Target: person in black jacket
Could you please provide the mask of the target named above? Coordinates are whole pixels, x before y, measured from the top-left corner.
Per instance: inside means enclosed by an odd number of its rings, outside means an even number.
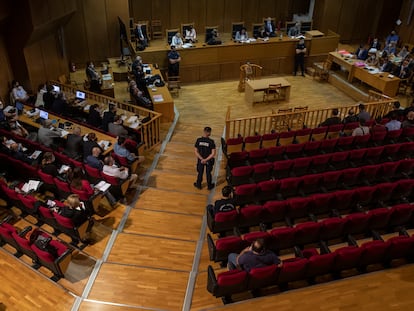
[[[113,122],[116,114],[116,108],[114,104],[109,104],[109,110],[105,112],[104,111],[102,122],[102,127],[104,131],[108,132],[108,127],[109,123]]]
[[[75,227],[77,227],[89,220],[89,217],[88,212],[84,204],[80,200],[79,195],[75,194],[72,194],[68,196],[66,200],[66,204],[59,210],[59,214],[64,217],[69,218],[71,219]]]
[[[90,125],[94,127],[100,128],[102,125],[102,118],[99,111],[98,107],[100,107],[96,104],[94,104],[90,106],[89,111],[87,122]]]

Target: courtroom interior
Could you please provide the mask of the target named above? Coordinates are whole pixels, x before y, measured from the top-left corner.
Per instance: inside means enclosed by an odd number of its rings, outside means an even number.
[[[64,0],[0,0],[0,262],[1,268],[0,310],[153,310],[342,310],[407,310],[414,306],[414,186],[414,0],[199,0]]]

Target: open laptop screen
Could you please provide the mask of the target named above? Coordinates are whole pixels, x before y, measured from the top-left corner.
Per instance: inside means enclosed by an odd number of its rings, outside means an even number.
[[[83,101],[86,97],[86,94],[85,93],[80,91],[76,91],[76,98],[78,99],[82,99]]]
[[[39,117],[46,120],[47,118],[48,120],[48,112],[41,110],[39,110]]]

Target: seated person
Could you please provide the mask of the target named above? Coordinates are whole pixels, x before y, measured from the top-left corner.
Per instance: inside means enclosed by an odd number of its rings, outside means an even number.
[[[67,115],[68,111],[68,105],[64,96],[64,94],[65,93],[61,92],[59,93],[58,93],[55,99],[52,104],[52,111],[57,114],[60,115]]]
[[[235,204],[233,197],[233,189],[231,186],[227,185],[222,188],[222,198],[218,200],[216,200],[214,206],[210,203],[207,207],[208,211],[214,216],[216,213],[221,212],[226,212],[231,211],[236,209]]]
[[[236,32],[235,37],[235,41],[238,42],[243,42],[248,40],[249,39],[246,28],[244,27],[242,27],[241,30]]]
[[[97,142],[97,138],[95,133],[94,132],[90,132],[92,133],[87,134],[86,139],[84,137],[83,142],[83,156],[85,160],[86,158],[86,157],[92,154],[92,150],[95,146],[96,147],[102,150],[100,151],[103,152],[103,146],[100,146]]]
[[[346,124],[349,123],[358,122],[359,120],[359,119],[355,114],[355,112],[353,108],[351,108],[350,110],[349,108],[348,115],[343,119],[342,123]]]
[[[99,74],[97,70],[96,70],[92,61],[88,61],[86,65],[87,65],[86,70],[86,75],[90,84],[90,89],[88,89],[92,92],[99,93],[99,95],[102,91],[101,90],[101,79]]]
[[[210,45],[220,45],[222,42],[219,36],[217,29],[213,29],[207,36],[207,44]]]
[[[398,116],[397,113],[393,112],[392,114],[391,112],[391,120],[385,124],[385,126],[388,131],[392,131],[401,129],[401,122],[397,120]]]
[[[178,31],[171,39],[171,44],[169,45],[174,46],[177,48],[181,48],[183,44],[183,39],[182,41],[181,35]]]
[[[138,159],[139,163],[143,162],[145,160],[144,156],[135,155],[135,154],[130,152],[126,147],[127,140],[125,136],[120,136],[114,146],[114,151],[118,156],[126,158],[129,162],[132,162]]]
[[[365,121],[364,119],[360,119],[359,122],[359,127],[355,128],[352,133],[352,136],[362,136],[370,133],[370,130],[368,126],[365,126]]]
[[[276,29],[274,24],[271,18],[272,17],[268,17],[264,23],[264,33],[266,37],[275,37],[276,35]]]
[[[27,136],[28,138],[29,134],[28,130],[21,125],[18,121],[18,116],[16,116],[14,117],[8,118],[8,124],[11,132],[15,135],[26,138]]]
[[[88,155],[86,158],[86,164],[101,171],[102,171],[103,167],[103,162],[100,160],[101,150],[99,147],[93,147],[92,150],[92,154]]]
[[[359,119],[364,119],[365,121],[369,121],[371,117],[370,116],[369,112],[365,110],[367,109],[366,108],[364,104],[362,103],[360,103],[358,107],[359,108],[359,112],[357,116],[358,116]]]
[[[108,132],[116,136],[127,136],[128,134],[128,132],[123,125],[123,121],[120,115],[116,115],[114,118],[113,122],[110,122],[108,126]]]
[[[376,54],[377,51],[374,49],[370,49],[368,52],[368,57],[365,61],[365,62],[368,66],[377,67],[379,63],[379,61]]]
[[[381,117],[377,117],[375,120],[374,124],[371,126],[370,131],[371,135],[372,135],[386,131],[388,131],[382,123],[382,119]]]
[[[96,104],[94,104],[90,106],[88,114],[87,123],[92,126],[98,128],[100,128],[102,125],[102,118],[99,110],[99,106]]]
[[[58,170],[58,168],[55,163],[55,157],[53,153],[51,152],[45,152],[43,155],[43,157],[41,163],[41,171],[46,174],[56,177],[59,175]]]
[[[371,44],[370,48],[373,48],[377,50],[378,51],[382,50],[381,49],[381,44],[378,39],[379,38],[374,38]]]
[[[87,179],[86,178],[82,170],[83,169],[79,167],[75,167],[68,176],[68,183],[69,181],[71,187],[78,190],[83,191],[84,191],[89,195],[90,195],[94,194],[94,190]]]
[[[34,160],[27,156],[22,150],[21,145],[16,143],[12,143],[10,146],[10,154],[13,158],[24,162],[29,164],[33,164],[34,162]]]
[[[71,219],[75,227],[77,227],[81,225],[90,219],[90,212],[86,208],[83,202],[81,202],[79,196],[76,194],[70,194],[67,198],[65,203],[63,207],[59,208],[59,214],[64,217]],[[93,223],[91,223],[89,229]]]
[[[357,59],[365,61],[368,57],[368,49],[367,45],[362,45],[362,43],[356,51],[355,54]]]
[[[147,97],[145,95],[138,87],[135,81],[131,80],[129,84],[129,87],[130,97],[132,101],[135,105],[143,107],[147,109],[152,110],[154,109],[152,101]]]
[[[257,39],[258,38],[266,38],[266,34],[265,31],[264,26],[262,26],[260,27],[255,29],[253,33],[253,37]]]
[[[82,158],[83,146],[83,138],[81,135],[81,128],[77,126],[73,128],[73,133],[68,134],[66,140],[65,148],[63,152],[65,154],[71,158],[76,159],[80,159]]]
[[[414,111],[409,111],[407,115],[406,120],[404,120],[402,124],[402,128],[407,128],[414,127]]]
[[[401,105],[399,101],[395,101],[393,104],[393,110],[392,110],[383,117],[386,118],[391,119],[393,113],[397,114],[397,118],[403,117],[404,115],[404,109]]]
[[[409,67],[409,62],[408,60],[404,60],[401,65],[397,68],[396,69],[393,73],[393,74],[401,79],[406,79],[410,76],[411,72],[410,68]]]
[[[29,102],[30,98],[25,89],[20,85],[18,81],[14,80],[12,83],[12,95],[15,102],[16,109],[18,110],[18,114],[20,114],[23,112],[23,108],[25,104]]]
[[[392,43],[387,44],[384,49],[383,52],[383,54],[386,53],[386,55],[395,55],[396,51],[396,47],[394,42],[390,42]]]
[[[393,68],[393,65],[391,61],[390,61],[388,56],[384,56],[379,59],[379,70],[382,72],[391,72]]]
[[[386,45],[391,44],[389,43],[394,42],[394,44],[397,44],[399,40],[399,37],[394,30],[387,36],[386,41]]]
[[[262,267],[269,266],[275,264],[280,265],[283,263],[276,254],[271,251],[266,249],[265,246],[264,239],[261,238],[254,241],[251,246],[249,246],[243,250],[240,254],[230,253],[228,257],[228,266],[229,270],[237,269],[237,268],[245,270],[248,272],[252,269]]]
[[[193,43],[197,42],[196,36],[196,31],[193,25],[192,24],[189,28],[185,29],[185,40],[183,40],[187,43]]]
[[[116,114],[116,108],[115,104],[111,104],[110,102],[109,106],[108,111],[105,111],[103,115],[102,122],[102,126],[103,130],[107,132],[108,130],[108,124],[113,121]]]
[[[298,21],[296,24],[295,22],[295,25],[288,30],[288,36],[291,37],[295,37],[301,34],[301,25]]]
[[[52,105],[55,99],[56,95],[54,91],[53,87],[51,84],[47,84],[46,87],[46,91],[43,95],[43,100],[45,109],[50,110],[52,109]]]
[[[36,107],[44,107],[44,101],[43,97],[46,92],[47,92],[46,85],[47,84],[40,84],[38,88],[38,92],[36,97],[35,106]]]
[[[403,59],[408,55],[409,55],[409,49],[408,45],[405,45],[399,52],[397,55],[399,57]]]
[[[320,124],[319,123],[319,127],[324,126],[328,126],[336,124],[341,124],[341,119],[339,116],[339,110],[336,108],[332,110],[332,117],[327,118],[325,121]]]
[[[135,29],[135,35],[138,49],[140,50],[144,50],[147,46],[148,48],[148,42],[147,37],[145,32],[142,28],[142,25],[138,23]]]
[[[54,143],[54,140],[61,137],[61,135],[60,131],[55,130],[52,126],[52,120],[48,119],[43,121],[43,125],[38,130],[38,132],[37,137],[39,142],[47,147],[51,147]]]
[[[122,180],[125,180],[129,178],[129,188],[135,188],[139,185],[136,182],[138,178],[139,177],[135,174],[129,174],[129,169],[125,167],[120,167],[116,166],[114,160],[111,156],[107,156],[104,160],[103,173],[109,176],[112,176],[118,178]]]

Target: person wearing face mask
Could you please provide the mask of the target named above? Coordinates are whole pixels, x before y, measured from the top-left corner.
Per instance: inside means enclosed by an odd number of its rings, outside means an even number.
[[[366,60],[365,63],[369,66],[377,67],[379,62],[379,61],[376,54],[377,50],[372,48],[368,51],[369,56]]]
[[[93,92],[97,93],[101,93],[101,89],[100,76],[98,72],[96,70],[92,61],[90,61],[87,63],[86,74],[90,83],[90,91]]]

